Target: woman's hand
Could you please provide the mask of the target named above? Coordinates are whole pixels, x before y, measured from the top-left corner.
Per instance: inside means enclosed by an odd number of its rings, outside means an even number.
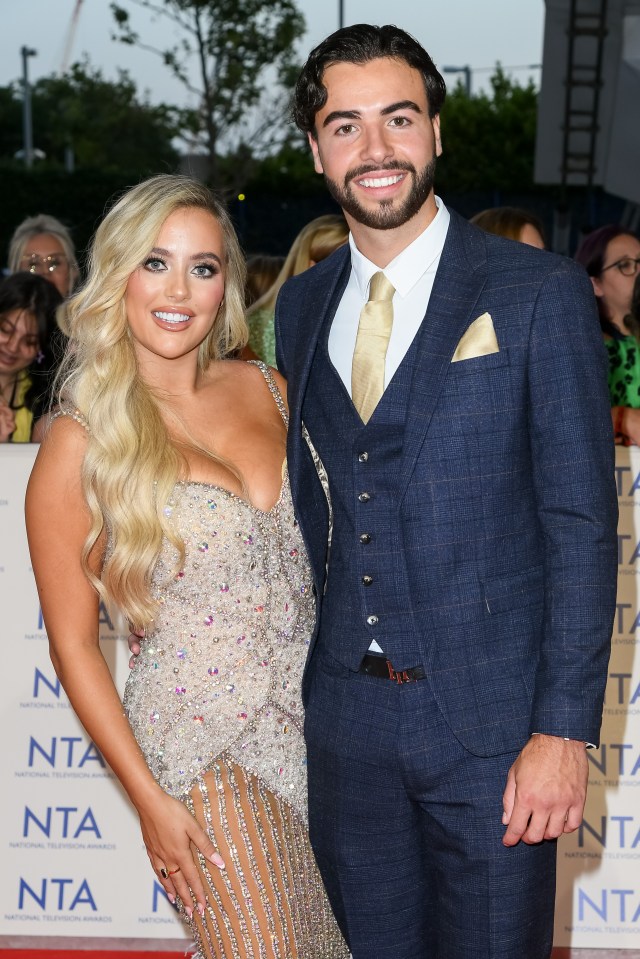
[[[0,400],[0,442],[7,442],[15,429],[15,417],[13,412],[5,402]]]
[[[131,654],[129,661],[129,668],[132,669],[135,667],[136,661],[141,651],[141,642],[145,637],[145,633],[144,629],[130,626],[131,631],[128,636],[128,644]]]
[[[172,903],[179,896],[188,915],[192,916],[194,898],[199,912],[204,915],[206,899],[202,882],[191,851],[191,843],[202,853],[206,860],[221,869],[225,868],[223,860],[201,827],[180,801],[171,797],[157,787],[144,809],[138,808],[143,838],[152,867]],[[168,875],[162,873],[163,868]]]

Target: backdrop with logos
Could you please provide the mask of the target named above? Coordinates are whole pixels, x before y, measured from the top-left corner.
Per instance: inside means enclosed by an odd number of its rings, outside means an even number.
[[[134,813],[102,757],[78,723],[51,666],[25,537],[23,514],[24,492],[37,447],[28,445],[0,446],[0,637],[6,658],[0,712],[3,734],[0,738],[0,785],[3,814],[0,818],[0,847],[2,851],[0,945],[57,937],[187,940],[181,924],[150,869]],[[616,476],[620,504],[618,601],[607,689],[601,748],[589,752],[590,787],[583,827],[560,841],[555,945],[579,948],[640,949],[640,656],[635,654],[640,641],[640,449],[617,449]],[[103,606],[100,624],[101,645],[121,691],[128,672],[128,651],[122,627]]]
[[[186,940],[183,927],[152,872],[141,839],[137,817],[103,758],[77,721],[51,664],[24,531],[23,509],[25,488],[37,449],[36,445],[0,446],[0,637],[7,656],[2,672],[4,679],[1,699],[0,776],[3,814],[0,818],[0,846],[2,850],[0,944],[4,937],[27,937],[125,938]],[[100,635],[102,648],[121,692],[128,672],[128,650],[121,624],[101,606]]]

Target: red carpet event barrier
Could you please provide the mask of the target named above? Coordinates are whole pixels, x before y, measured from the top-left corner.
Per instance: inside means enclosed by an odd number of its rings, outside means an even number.
[[[23,512],[24,489],[37,448],[29,445],[0,447],[0,614],[2,649],[6,657],[1,705],[3,734],[0,741],[1,843],[2,847],[0,945],[43,937],[55,948],[55,937],[186,940],[183,929],[149,867],[139,833],[137,819],[95,746],[89,741],[74,716],[51,666],[24,533]],[[590,790],[583,828],[560,842],[555,945],[579,948],[638,949],[640,944],[640,657],[636,655],[640,633],[640,449],[617,449],[616,473],[620,506],[619,543],[619,592],[605,709],[601,750],[590,752]],[[128,652],[122,630],[109,612],[101,609],[101,644],[121,690],[126,679]]]

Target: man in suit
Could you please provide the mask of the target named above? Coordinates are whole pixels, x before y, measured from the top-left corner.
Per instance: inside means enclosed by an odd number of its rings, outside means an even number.
[[[311,837],[327,890],[354,959],[541,959],[551,952],[557,837],[579,827],[588,779],[586,748],[598,742],[616,584],[614,463],[604,354],[589,281],[575,263],[483,232],[446,209],[432,192],[445,84],[423,47],[399,28],[358,25],[335,32],[312,52],[297,84],[293,115],[310,144],[316,169],[344,211],[351,231],[350,244],[284,287],[275,312],[280,366],[290,385],[289,469],[296,507],[314,571],[319,612],[305,677]]]

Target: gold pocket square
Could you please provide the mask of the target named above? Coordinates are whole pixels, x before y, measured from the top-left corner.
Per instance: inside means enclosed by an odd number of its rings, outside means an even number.
[[[461,338],[453,355],[451,362],[457,362],[475,358],[499,352],[499,346],[495,333],[491,316],[488,312],[485,312],[472,323]]]

